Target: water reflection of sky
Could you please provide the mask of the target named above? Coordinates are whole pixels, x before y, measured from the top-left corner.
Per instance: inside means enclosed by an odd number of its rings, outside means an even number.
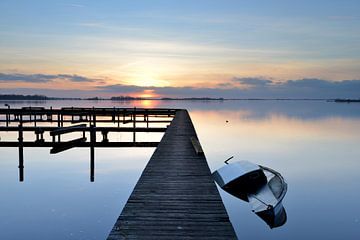
[[[285,226],[270,230],[263,221],[253,214],[247,204],[220,190],[223,199],[239,239],[341,239],[357,239],[360,235],[360,208],[357,203],[360,196],[358,189],[360,180],[359,144],[360,140],[360,104],[339,104],[322,101],[226,101],[220,102],[156,101],[156,107],[165,107],[188,108],[207,157],[210,168],[214,170],[223,164],[223,160],[233,155],[238,159],[249,160],[272,168],[282,173],[290,186],[283,202],[289,218]],[[21,239],[31,237],[35,239],[102,239],[107,235],[115,221],[154,149],[96,149],[96,174],[95,183],[89,183],[89,149],[75,149],[56,155],[49,155],[49,149],[25,149],[25,183],[17,182],[18,175],[17,149],[2,148],[0,156],[0,194],[1,198],[0,213],[0,239]],[[142,106],[141,102],[93,102],[89,101],[75,102],[50,101],[30,104],[45,106],[80,106],[125,107]]]

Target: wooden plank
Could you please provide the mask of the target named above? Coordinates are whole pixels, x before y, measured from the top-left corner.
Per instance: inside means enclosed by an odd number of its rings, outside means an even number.
[[[76,147],[77,144],[86,141],[86,138],[82,137],[82,138],[75,139],[67,142],[62,142],[57,145],[58,146],[53,147],[50,151],[51,154],[55,154],[60,152],[65,151],[72,148]]]
[[[178,111],[173,121],[169,126],[162,139],[143,172],[124,208],[109,235],[107,240],[130,239],[237,239],[232,226],[212,177],[204,155],[198,155],[194,149],[191,138],[197,139],[195,131],[187,111]]]
[[[86,124],[81,124],[77,125],[74,125],[66,127],[61,127],[51,131],[50,134],[50,136],[55,136],[67,133],[70,133],[78,130],[79,129],[86,127]]]

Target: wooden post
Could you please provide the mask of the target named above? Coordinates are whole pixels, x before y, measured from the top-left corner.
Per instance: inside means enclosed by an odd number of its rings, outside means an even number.
[[[146,120],[147,128],[149,128],[149,118],[148,109],[146,109]]]
[[[95,149],[94,149],[96,141],[96,135],[95,126],[91,125],[90,128],[90,162],[90,181],[93,182],[94,182],[95,168]]]
[[[133,141],[135,144],[136,140],[136,107],[134,107],[133,118]]]
[[[108,136],[108,132],[109,131],[106,130],[102,131],[103,138],[102,142],[109,142]]]
[[[57,127],[61,127],[61,116],[59,112],[57,115]],[[58,137],[58,141],[60,142],[60,134]],[[53,136],[53,142],[55,142],[55,136]]]
[[[23,146],[23,130],[22,121],[21,121],[18,127],[19,129],[18,137],[19,145],[19,167],[18,165],[19,171],[19,181],[22,182],[24,181],[24,163]]]
[[[74,120],[74,111],[72,106],[72,111],[71,116],[72,120],[71,120],[73,124]]]
[[[53,115],[52,106],[50,106],[50,108],[51,114],[50,112],[51,124],[53,121]]]
[[[93,126],[96,127],[96,114],[94,106],[93,109]]]
[[[6,114],[6,127],[8,127],[10,118],[9,107],[8,108],[8,112]],[[7,106],[9,106],[8,104]],[[6,105],[5,104],[5,106],[6,106]]]
[[[36,142],[39,142],[40,140],[40,135],[39,130],[35,130],[36,138]]]
[[[58,124],[57,123],[58,127],[61,127],[60,120],[60,114],[58,112],[57,116],[57,120]]]

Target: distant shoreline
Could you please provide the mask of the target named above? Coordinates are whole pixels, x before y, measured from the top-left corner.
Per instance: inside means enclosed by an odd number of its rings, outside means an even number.
[[[345,103],[360,102],[360,99],[335,98],[328,99],[326,98],[218,98],[202,97],[180,98],[171,98],[167,97],[161,98],[146,98],[136,97],[122,96],[107,98],[94,97],[88,98],[77,98],[79,97],[71,98],[65,97],[61,98],[57,97],[49,97],[42,95],[23,95],[8,94],[4,95],[0,95],[0,101],[60,101],[64,100],[91,101],[117,101],[121,102],[126,101],[143,101],[147,100],[176,101],[227,101],[231,100],[246,101],[324,101],[341,103]]]

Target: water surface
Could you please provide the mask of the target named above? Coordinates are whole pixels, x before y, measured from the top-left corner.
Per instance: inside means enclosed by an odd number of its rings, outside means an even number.
[[[287,212],[288,220],[285,226],[271,230],[263,221],[250,211],[249,205],[219,189],[226,208],[239,239],[360,239],[360,208],[358,204],[360,175],[358,171],[360,167],[360,104],[343,104],[321,101],[148,101],[126,102],[96,101],[48,101],[44,102],[10,102],[11,107],[31,106],[128,107],[157,107],[188,108],[208,161],[209,167],[213,171],[222,166],[225,159],[233,155],[236,160],[248,160],[274,169],[282,173],[288,183],[288,192],[283,202]],[[16,148],[0,148],[0,239],[22,239],[30,237],[34,239],[105,239],[131,192],[131,191],[155,148],[146,148],[96,149],[96,175],[94,184],[89,182],[89,149],[74,149],[51,156],[48,148],[25,149],[25,182],[18,183],[18,161]],[[144,134],[143,139],[161,139],[159,135],[154,136]],[[127,139],[118,135],[113,137]]]

